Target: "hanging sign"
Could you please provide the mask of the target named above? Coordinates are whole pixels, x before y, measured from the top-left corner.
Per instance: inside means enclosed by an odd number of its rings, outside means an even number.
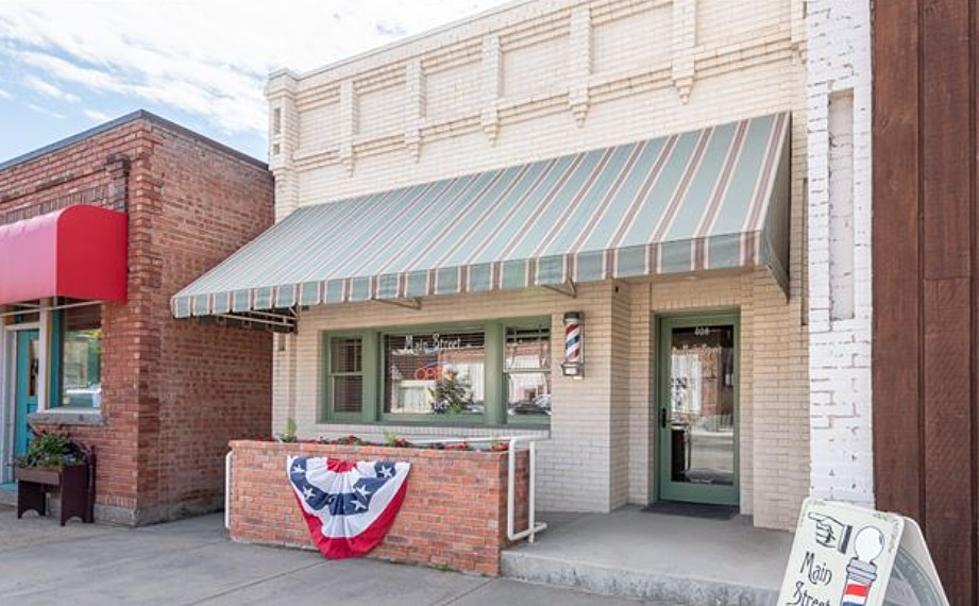
[[[919,526],[911,518],[845,504],[810,498],[804,501],[778,602],[779,606],[949,606]]]

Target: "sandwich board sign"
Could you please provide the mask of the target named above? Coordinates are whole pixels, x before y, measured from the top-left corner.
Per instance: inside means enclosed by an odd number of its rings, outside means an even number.
[[[779,606],[949,606],[919,526],[914,520],[896,514],[881,512],[852,505],[808,498],[803,505],[778,602]]]

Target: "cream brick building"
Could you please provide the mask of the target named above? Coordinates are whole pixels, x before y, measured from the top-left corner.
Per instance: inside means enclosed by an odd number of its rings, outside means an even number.
[[[806,240],[806,224],[817,219],[805,202],[826,197],[808,177],[813,155],[827,152],[809,139],[806,130],[819,125],[814,79],[807,74],[808,25],[802,0],[592,0],[521,1],[308,73],[277,72],[270,77],[270,165],[275,174],[279,242],[305,237],[300,224],[363,203],[450,187],[460,179],[504,180],[517,173],[506,195],[536,168],[608,147],[605,158],[683,139],[679,133],[698,133],[702,142],[729,131],[746,132],[766,116],[788,127],[782,165],[769,176],[774,192],[785,190],[784,204],[765,202],[782,253],[714,270],[691,249],[691,270],[665,270],[666,243],[653,243],[658,260],[641,275],[617,273],[622,257],[599,279],[575,281],[585,264],[584,256],[562,261],[560,288],[543,280],[545,258],[528,263],[529,284],[522,288],[475,288],[477,267],[425,266],[425,296],[409,296],[411,275],[392,277],[396,297],[380,297],[387,275],[365,276],[367,295],[353,296],[359,276],[284,278],[277,283],[220,284],[222,275],[177,295],[175,314],[277,318],[287,330],[277,337],[274,360],[273,430],[279,432],[294,418],[301,438],[351,434],[379,440],[389,431],[408,438],[531,434],[549,438],[540,445],[538,509],[606,512],[627,505],[722,491],[703,500],[733,504],[762,527],[791,528],[809,490],[833,484],[811,464],[811,449],[834,441],[832,425],[811,411],[810,401],[821,396],[830,339],[811,352],[810,318],[823,336],[834,331],[823,319],[824,293],[811,298],[807,258],[824,250]],[[468,373],[470,417],[396,416],[394,410],[412,397],[435,409],[426,365],[414,369],[414,379],[402,374],[403,357],[419,353],[403,335],[467,337],[485,328],[486,362],[472,367],[456,354],[451,372],[435,346],[437,372]],[[549,373],[517,407],[504,392],[505,408],[493,413],[492,401],[501,371],[512,388],[510,324],[531,318],[548,350]],[[562,376],[564,316],[571,311],[583,316],[584,378]],[[359,254],[383,257],[390,240],[412,240],[410,213],[400,226],[370,239]],[[325,220],[306,230],[336,231],[331,240],[357,239],[359,234],[335,227],[359,213],[349,210],[347,219]],[[852,293],[858,324],[868,319],[862,283]],[[710,380],[735,403],[708,403]],[[313,249],[309,256],[343,266],[355,262]],[[457,294],[437,294],[446,275],[459,282]],[[703,357],[684,376],[678,369],[693,352]],[[243,271],[247,248],[223,272]],[[492,227],[486,219],[493,207],[473,221],[473,230]],[[514,411],[530,405],[537,417],[532,424]],[[496,284],[503,269],[489,268],[489,283]],[[714,405],[728,408],[711,418],[703,411]],[[385,222],[365,214],[360,226]],[[468,247],[439,233],[440,243]],[[356,393],[355,408],[343,408],[350,393]],[[440,207],[419,193],[418,204]],[[269,265],[305,262],[268,259]],[[408,212],[395,204],[383,212]],[[864,91],[852,100],[865,105]]]

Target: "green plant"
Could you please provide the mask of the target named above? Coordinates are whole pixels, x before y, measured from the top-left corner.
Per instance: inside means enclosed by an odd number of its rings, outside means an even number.
[[[399,436],[394,432],[384,431],[385,445],[389,447],[406,448],[411,446],[410,442],[406,439]]]
[[[471,398],[469,394],[469,385],[458,377],[455,372],[446,371],[442,378],[429,391],[433,400],[432,405],[433,411],[439,414],[458,414],[463,413],[471,402]]]
[[[490,450],[494,452],[501,452],[509,450],[509,442],[499,439],[494,439],[491,443]]]
[[[295,419],[289,416],[286,420],[285,431],[277,436],[279,441],[289,443],[297,442],[297,425]]]
[[[335,445],[371,445],[371,443],[360,438],[351,434],[349,435],[332,439],[326,438],[320,438],[319,442],[320,444]]]
[[[14,464],[18,467],[59,467],[66,464],[71,464],[81,462],[84,452],[66,433],[40,431],[32,429],[33,437],[25,454],[14,458]]]

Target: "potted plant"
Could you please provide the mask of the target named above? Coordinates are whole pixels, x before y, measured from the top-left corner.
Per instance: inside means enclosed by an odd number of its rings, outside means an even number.
[[[68,465],[84,465],[84,450],[68,436],[62,433],[36,430],[32,428],[33,437],[25,454],[14,458],[14,463],[16,467],[15,475],[18,480],[32,481],[47,484],[52,482],[56,484],[62,467]]]
[[[94,452],[82,446],[63,433],[51,431],[41,431],[31,427],[33,437],[25,454],[14,459],[15,477],[18,482],[18,519],[25,511],[33,509],[43,516],[46,512],[46,492],[56,490],[60,493],[61,507],[61,526],[71,517],[78,516],[90,524],[94,519],[93,513],[94,497]]]

